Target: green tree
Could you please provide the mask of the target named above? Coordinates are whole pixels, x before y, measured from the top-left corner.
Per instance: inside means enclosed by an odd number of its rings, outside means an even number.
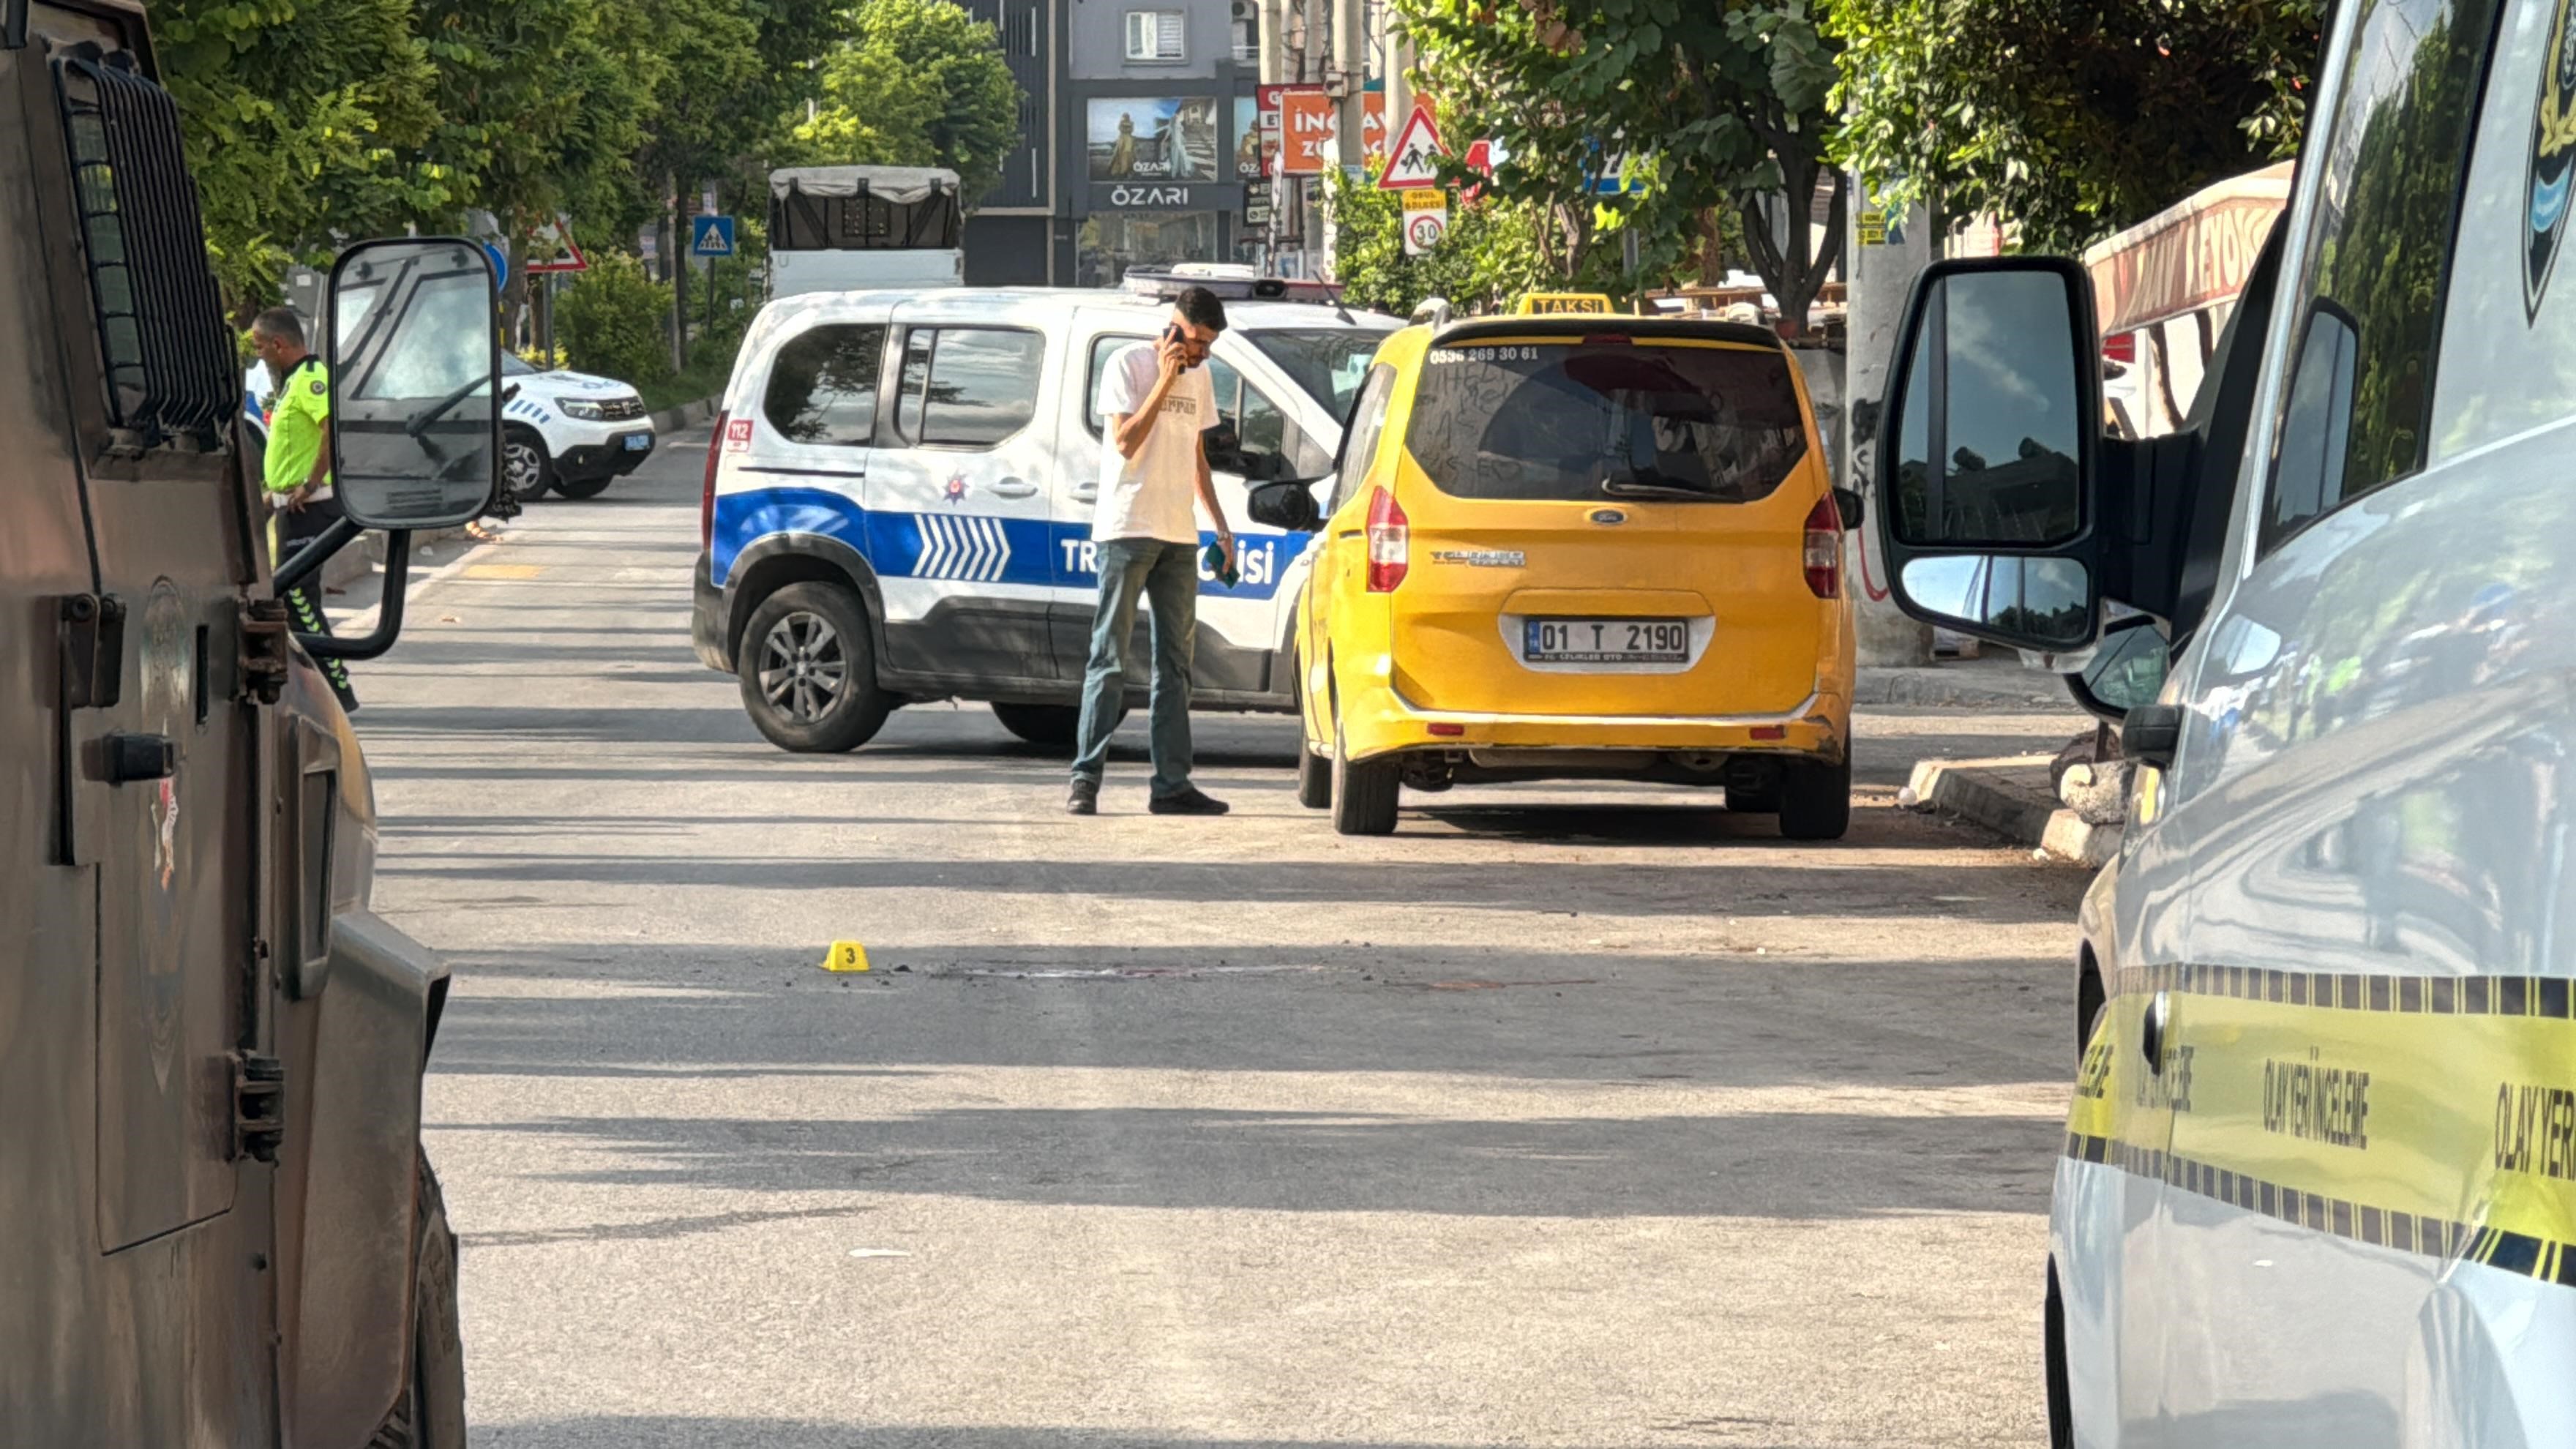
[[[441,120],[427,149],[440,171],[458,178],[459,201],[492,212],[514,238],[563,211],[589,208],[629,165],[669,70],[657,54],[624,54],[618,0],[421,0],[414,14],[438,73],[435,98]]]
[[[1551,223],[1544,206],[1489,197],[1471,202],[1453,202],[1451,227],[1428,254],[1405,255],[1397,197],[1370,182],[1352,183],[1335,172],[1326,179],[1335,223],[1334,276],[1342,282],[1346,301],[1403,316],[1429,297],[1443,297],[1459,315],[1505,310],[1524,293],[1553,289],[1563,284],[1542,253],[1541,234]]]
[[[1952,216],[1990,211],[2020,226],[2025,245],[2066,251],[2146,217],[2210,183],[2295,153],[2303,130],[2309,73],[2318,55],[2324,0],[1835,0],[1828,28],[1841,45],[1839,152],[1901,201],[1932,196]]]
[[[642,385],[669,375],[670,362],[660,326],[670,304],[670,289],[649,279],[637,259],[622,253],[604,253],[592,258],[592,266],[561,294],[556,333],[570,367]]]
[[[1666,282],[1705,253],[1712,209],[1740,217],[1750,264],[1778,300],[1786,323],[1803,327],[1807,309],[1839,255],[1841,227],[1831,226],[1823,248],[1810,245],[1809,198],[1826,190],[1838,221],[1845,201],[1842,177],[1826,163],[1835,43],[1820,31],[1807,0],[1691,4],[1684,0],[1535,0],[1525,7],[1486,0],[1395,0],[1424,57],[1424,89],[1441,98],[1445,134],[1491,136],[1507,153],[1492,181],[1501,197],[1547,207],[1553,223],[1544,239],[1550,261],[1571,281],[1601,290],[1632,292]],[[1595,198],[1592,183],[1614,153],[1625,153],[1625,194]],[[1619,255],[1632,242],[1638,268],[1629,276]],[[1786,217],[1776,230],[1765,211]]]
[[[404,222],[455,203],[456,178],[420,157],[437,124],[434,66],[412,25],[409,0],[170,0],[154,7],[153,23],[164,79],[182,110],[187,158],[200,190],[210,256],[229,309],[241,317],[275,296],[284,267],[298,259],[319,260],[335,239],[401,231]]]
[[[852,34],[825,56],[820,67],[820,101],[812,117],[795,120],[788,130],[787,156],[795,164],[883,164],[944,166],[959,172],[962,195],[979,199],[997,184],[1005,157],[1017,141],[1020,93],[1005,64],[994,29],[949,0],[862,0],[851,15]]]

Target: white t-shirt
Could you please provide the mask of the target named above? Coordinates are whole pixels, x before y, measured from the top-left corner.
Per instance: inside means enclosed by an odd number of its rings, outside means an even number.
[[[1110,418],[1133,413],[1153,390],[1160,368],[1154,345],[1139,343],[1113,355],[1104,372],[1100,402],[1104,422],[1100,481],[1092,532],[1094,540],[1145,538],[1192,545],[1198,540],[1195,500],[1201,430],[1217,422],[1214,395],[1206,362],[1177,377],[1145,442],[1133,458],[1121,457]]]

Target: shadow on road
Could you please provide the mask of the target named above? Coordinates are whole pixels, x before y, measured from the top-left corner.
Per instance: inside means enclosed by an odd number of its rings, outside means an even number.
[[[1211,1438],[1133,1431],[1107,1431],[1058,1426],[1010,1427],[983,1425],[835,1425],[770,1419],[651,1416],[584,1415],[476,1427],[475,1444],[493,1449],[1492,1449],[1495,1440],[1448,1442],[1339,1438]],[[1770,1418],[1713,1417],[1648,1427],[1647,1436],[1597,1449],[1809,1449],[1814,1439],[1776,1440],[1763,1434],[1786,1426]]]
[[[1761,1113],[1493,1121],[1382,1114],[1114,1107],[1049,1109],[957,1108],[857,1120],[599,1117],[441,1123],[442,1128],[566,1142],[629,1162],[616,1168],[532,1169],[532,1175],[559,1182],[769,1192],[856,1191],[960,1196],[1012,1203],[1148,1209],[1546,1217],[1739,1217],[1798,1220],[1927,1213],[2034,1213],[2046,1210],[2057,1122],[2023,1116]]]

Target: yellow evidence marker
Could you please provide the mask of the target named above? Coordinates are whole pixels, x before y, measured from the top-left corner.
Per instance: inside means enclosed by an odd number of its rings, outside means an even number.
[[[866,972],[871,970],[863,944],[855,941],[834,941],[821,965],[824,970],[837,973]]]

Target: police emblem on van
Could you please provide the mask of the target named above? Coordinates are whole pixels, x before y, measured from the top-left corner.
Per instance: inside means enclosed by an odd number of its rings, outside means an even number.
[[[2555,18],[2537,98],[2531,157],[2528,170],[2527,225],[2525,272],[2527,321],[2535,319],[2560,249],[2570,209],[2571,188],[2576,188],[2576,27],[2570,27],[2571,13],[2576,13],[2576,0],[2562,0]]]

